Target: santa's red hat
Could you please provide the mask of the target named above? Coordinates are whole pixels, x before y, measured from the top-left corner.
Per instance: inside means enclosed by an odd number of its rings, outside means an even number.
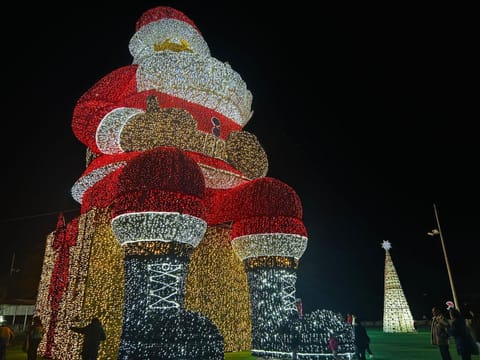
[[[173,19],[182,21],[189,24],[193,28],[200,33],[199,29],[198,29],[193,21],[180,11],[170,7],[164,6],[160,6],[148,10],[141,15],[136,24],[136,31],[138,31],[141,27],[153,22],[159,21],[163,19]]]
[[[142,57],[151,55],[160,50],[171,50],[176,47],[179,47],[174,51],[187,51],[205,56],[210,56],[210,52],[208,46],[199,30],[193,21],[180,11],[170,7],[160,6],[145,11],[138,20],[136,24],[136,31],[130,41],[129,48],[134,59],[133,63],[138,63]]]

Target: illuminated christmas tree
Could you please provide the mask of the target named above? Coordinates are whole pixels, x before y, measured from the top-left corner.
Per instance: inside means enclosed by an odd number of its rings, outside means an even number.
[[[384,304],[383,327],[383,331],[389,333],[398,332],[402,333],[415,331],[413,318],[394,265],[390,255],[391,243],[386,240],[381,244],[386,253],[385,261],[384,294]]]
[[[293,189],[279,180],[267,177],[268,163],[265,152],[255,136],[242,129],[251,118],[252,95],[241,77],[228,64],[211,56],[209,48],[193,21],[178,10],[161,6],[146,11],[138,20],[128,46],[134,62],[104,76],[78,99],[73,113],[72,128],[75,135],[87,148],[87,167],[72,188],[72,195],[81,205],[81,214],[67,225],[60,221],[56,231],[48,236],[36,310],[49,330],[39,349],[42,354],[53,359],[79,359],[82,338],[68,329],[98,316],[107,332],[107,340],[101,344],[99,359],[122,359],[221,360],[225,351],[251,350],[254,355],[290,357],[295,330],[302,333],[298,354],[328,355],[328,334],[339,333],[341,357],[350,358],[353,351],[352,331],[339,314],[324,310],[305,315],[301,322],[296,304],[296,269],[307,246],[308,234],[302,220],[301,201]]]

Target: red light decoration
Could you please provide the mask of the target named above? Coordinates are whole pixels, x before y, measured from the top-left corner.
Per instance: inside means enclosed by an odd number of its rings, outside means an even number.
[[[266,216],[270,217],[283,216],[300,219],[302,218],[302,209],[301,202],[297,194],[291,187],[277,179],[267,177],[257,179],[233,189],[229,203],[232,208],[226,210],[231,213],[233,221],[249,218],[253,216]]]
[[[139,155],[129,162],[120,175],[118,189],[119,194],[123,194],[132,191],[158,189],[166,191],[172,191],[201,198],[205,197],[205,185],[202,173],[197,164],[190,158],[183,153],[180,149],[172,147],[159,147],[152,150],[146,151]]]
[[[110,207],[113,201],[114,196],[117,192],[118,178],[122,171],[122,169],[119,169],[104,177],[104,178],[93,185],[83,194],[81,212],[83,214],[94,208],[101,209]]]
[[[307,236],[307,232],[302,220],[283,216],[270,217],[266,216],[261,216],[259,217],[253,217],[237,221],[233,224],[232,233],[233,238],[249,234],[266,233],[278,233],[295,234],[305,236]]]
[[[69,248],[75,245],[78,234],[78,219],[76,219],[67,226],[62,212],[58,217],[54,240],[52,244],[53,249],[57,252],[56,260],[54,266],[50,282],[49,291],[50,306],[51,308],[49,325],[47,333],[47,340],[45,353],[47,357],[51,356],[59,308],[64,295],[68,287],[69,273],[69,263],[70,257]]]
[[[40,350],[48,358],[66,358],[80,343],[68,331],[68,324],[77,317],[87,318],[101,311],[110,335],[100,352],[109,358],[118,358],[119,351],[127,356],[151,351],[157,355],[151,346],[177,345],[178,338],[165,339],[162,335],[181,334],[182,343],[197,351],[195,358],[203,358],[213,348],[217,360],[223,357],[223,351],[252,350],[253,355],[288,356],[291,333],[283,333],[283,325],[303,311],[295,305],[296,269],[308,243],[300,198],[291,187],[277,179],[266,177],[268,166],[266,153],[254,135],[241,130],[251,117],[251,94],[243,80],[229,65],[210,56],[210,50],[194,23],[180,11],[167,7],[156,7],[145,12],[136,22],[136,31],[128,45],[134,63],[114,70],[95,83],[78,101],[73,111],[72,132],[87,148],[87,167],[72,189],[72,195],[81,205],[82,216],[66,226],[63,215],[59,217],[54,237],[49,236],[39,293],[38,311],[46,320],[48,334]],[[181,317],[163,317],[171,324],[163,328],[163,322],[146,317],[141,305],[152,294],[165,300],[166,295],[151,291],[159,282],[160,264],[167,270],[181,269],[175,295],[182,310]],[[328,332],[338,328],[336,324],[329,326],[331,315],[322,313],[306,319],[310,330],[304,332],[303,351],[324,356],[321,343]],[[164,329],[154,340],[143,330],[154,329],[150,325]],[[184,358],[179,345],[177,351],[167,351],[173,360]],[[198,327],[186,326],[192,310]],[[128,324],[139,326],[133,337],[128,337],[132,329]],[[204,340],[213,334],[216,341]]]
[[[200,30],[196,26],[194,22],[183,13],[175,9],[168,7],[164,6],[160,6],[148,10],[141,15],[137,22],[135,28],[137,32],[141,27],[142,27],[150,23],[162,20],[163,19],[173,19],[182,21],[189,24],[192,27],[200,34]]]
[[[206,217],[205,208],[201,198],[176,192],[158,190],[157,188],[150,190],[144,190],[134,191],[120,195],[115,199],[114,206],[112,213],[112,217],[127,213],[149,212],[153,211],[168,212],[176,212],[191,215],[203,219]]]
[[[170,107],[186,109],[195,119],[199,130],[210,134],[212,127],[211,119],[215,117],[220,120],[221,126],[220,138],[225,139],[233,131],[240,131],[242,127],[227,117],[216,111],[174,96],[154,90],[138,92],[136,84],[136,64],[115,70],[100,80],[79,99],[74,110],[72,121],[72,129],[76,137],[94,152],[100,154],[101,150],[97,147],[96,138],[97,128],[104,116],[113,110],[122,107],[139,109],[146,112],[147,98],[151,95],[156,95],[161,108],[166,108]]]

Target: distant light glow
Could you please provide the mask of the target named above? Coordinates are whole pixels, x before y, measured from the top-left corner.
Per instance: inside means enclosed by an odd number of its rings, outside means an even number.
[[[391,248],[392,247],[390,242],[388,240],[384,240],[382,243],[382,248],[387,251],[389,251]]]
[[[414,322],[409,306],[404,293],[396,270],[388,250],[391,248],[389,241],[384,241],[383,245],[386,251],[385,262],[384,293],[383,331],[387,333],[406,333],[415,331]]]

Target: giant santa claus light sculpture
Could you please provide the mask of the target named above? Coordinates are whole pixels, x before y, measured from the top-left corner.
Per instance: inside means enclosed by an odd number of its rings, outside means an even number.
[[[101,318],[108,335],[100,353],[100,358],[137,359],[223,359],[224,351],[252,350],[253,355],[287,356],[291,354],[294,329],[302,332],[299,353],[326,354],[329,332],[341,332],[340,352],[351,357],[351,332],[339,314],[323,310],[307,315],[299,322],[295,283],[298,263],[307,246],[307,232],[303,223],[301,202],[294,190],[277,179],[266,177],[268,166],[266,154],[254,135],[242,130],[251,117],[252,96],[241,77],[229,65],[213,57],[199,30],[185,14],[169,7],[156,7],[145,12],[139,19],[129,45],[134,64],[112,71],[95,84],[77,101],[71,125],[75,136],[87,146],[87,167],[72,189],[73,196],[81,205],[81,215],[65,226],[60,217],[56,230],[49,235],[36,310],[48,326],[48,332],[40,347],[45,356],[57,359],[74,358],[82,340],[67,329],[72,324],[96,316]]]

